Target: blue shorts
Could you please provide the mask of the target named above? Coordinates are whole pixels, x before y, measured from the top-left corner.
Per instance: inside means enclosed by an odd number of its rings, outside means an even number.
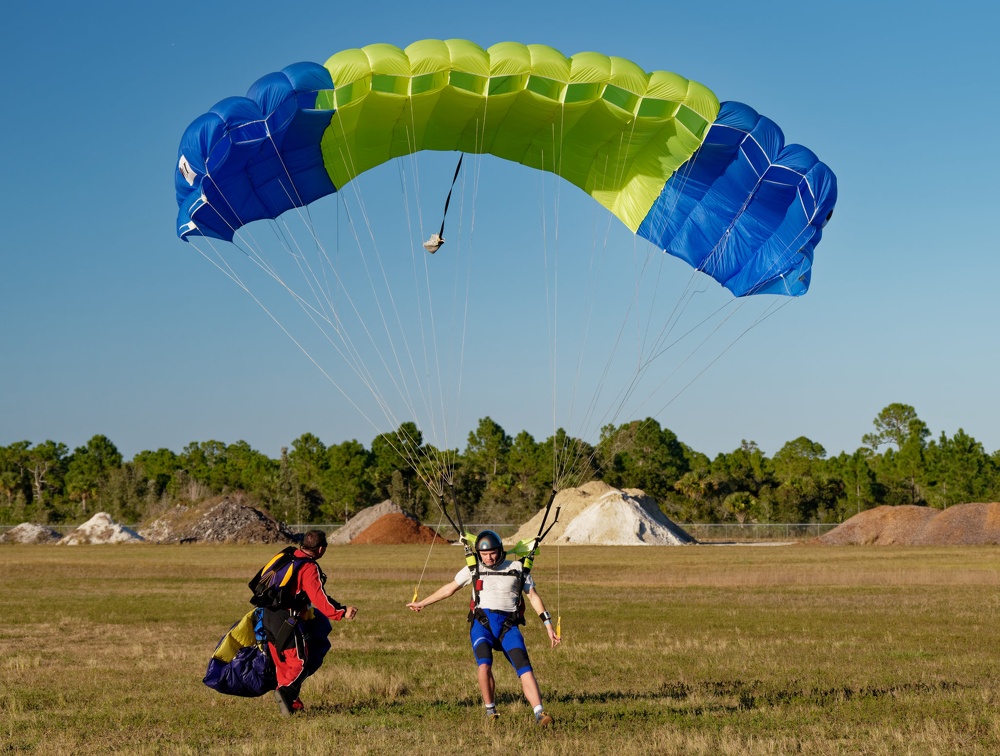
[[[494,650],[502,651],[505,657],[509,661],[519,677],[532,669],[523,638],[518,626],[510,627],[499,641],[504,622],[509,614],[483,608],[482,613],[489,619],[489,630],[477,619],[472,620],[470,632],[470,638],[474,655],[478,665],[492,665]]]

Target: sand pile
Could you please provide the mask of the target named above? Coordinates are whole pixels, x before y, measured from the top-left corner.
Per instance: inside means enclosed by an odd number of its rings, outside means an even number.
[[[1000,503],[968,503],[954,506],[943,511],[927,507],[909,506],[881,506],[859,513],[836,528],[812,542],[827,545],[985,545],[1000,544]]]
[[[226,497],[216,498],[192,507],[179,505],[139,531],[145,539],[158,543],[218,542],[223,543],[291,543],[301,539],[264,511],[245,503],[240,498]]]
[[[144,540],[138,533],[116,522],[106,513],[100,512],[58,541],[59,545],[107,544],[120,543],[138,543]]]
[[[414,544],[447,543],[431,528],[423,525],[414,519],[402,513],[390,513],[381,517],[352,539],[351,544]]]
[[[347,544],[352,542],[355,537],[382,517],[390,513],[405,514],[399,506],[387,499],[380,503],[360,510],[329,538],[329,544]]]
[[[552,522],[556,507],[560,508],[559,519],[546,538],[545,544],[638,545],[683,545],[696,541],[661,512],[655,500],[637,489],[618,490],[601,481],[592,481],[578,488],[565,489],[557,494],[548,523]],[[510,543],[533,538],[538,534],[544,509],[526,523],[509,539]]]
[[[54,543],[62,537],[58,532],[46,526],[32,523],[21,523],[0,536],[0,543],[20,543],[29,544]]]

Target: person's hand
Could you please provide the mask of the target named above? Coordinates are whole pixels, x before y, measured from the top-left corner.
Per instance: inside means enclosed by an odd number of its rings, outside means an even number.
[[[405,606],[413,611],[418,613],[422,610],[423,606],[421,602],[416,601],[410,602]]]
[[[357,613],[357,608],[352,606],[347,606],[345,612],[345,618],[349,620],[353,620]]]
[[[545,627],[550,639],[550,643],[553,648],[561,643],[561,637],[557,636],[553,627],[551,623],[547,623]]]

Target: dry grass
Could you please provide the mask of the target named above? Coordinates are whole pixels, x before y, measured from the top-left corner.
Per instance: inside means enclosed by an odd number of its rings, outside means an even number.
[[[490,728],[483,716],[459,597],[415,615],[405,610],[428,553],[425,546],[336,547],[324,559],[331,595],[361,607],[357,621],[336,624],[328,663],[304,687],[307,715],[282,721],[271,698],[252,700],[220,696],[199,682],[216,641],[246,608],[246,581],[274,549],[267,546],[80,546],[0,546],[0,568],[7,579],[0,613],[0,753],[343,753],[556,753],[811,754],[994,753],[1000,750],[997,671],[999,555],[995,548],[569,547],[543,549],[534,571],[551,610],[561,610],[565,643],[549,651],[539,622],[531,618],[525,633],[548,708],[558,719],[554,731],[538,732],[509,667],[496,666],[501,720]],[[463,561],[457,548],[434,548],[420,595],[451,579]]]

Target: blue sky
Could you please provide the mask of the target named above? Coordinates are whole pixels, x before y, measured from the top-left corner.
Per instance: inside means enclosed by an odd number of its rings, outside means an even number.
[[[628,58],[645,68],[671,70],[708,85],[720,98],[747,102],[782,126],[788,141],[808,145],[837,173],[841,198],[817,253],[811,292],[784,307],[729,348],[722,341],[704,374],[656,416],[682,440],[710,456],[754,439],[769,455],[802,434],[824,445],[829,454],[855,450],[880,409],[893,402],[912,404],[936,436],[963,428],[992,451],[1000,448],[995,282],[1000,276],[1000,246],[992,226],[998,207],[1000,156],[984,127],[997,120],[996,10],[960,3],[775,3],[651,4],[644,2],[508,2],[501,6],[443,2],[362,4],[300,2],[283,5],[249,1],[182,7],[174,3],[21,3],[6,12],[0,55],[5,76],[3,241],[0,250],[0,444],[51,439],[76,447],[98,432],[111,438],[128,458],[142,449],[181,448],[191,440],[245,441],[271,456],[306,431],[332,444],[353,437],[368,445],[376,432],[256,306],[174,233],[176,209],[172,181],[178,142],[186,125],[222,97],[240,94],[258,77],[301,59],[321,62],[338,50],[384,41],[402,46],[419,39],[461,37],[485,46],[506,40],[546,43],[568,54],[589,49]],[[453,415],[448,443],[461,446],[477,418],[488,414],[512,433],[525,428],[541,440],[560,423],[570,384],[591,385],[560,350],[558,400],[552,397],[546,342],[529,343],[526,334],[545,328],[543,272],[539,273],[537,243],[509,243],[521,235],[536,239],[547,202],[561,205],[543,231],[549,254],[560,253],[560,275],[572,280],[571,250],[605,239],[596,222],[579,222],[573,193],[484,162],[471,235],[471,204],[456,231],[462,253],[475,249],[473,308],[463,350],[462,405]],[[425,226],[433,231],[454,162],[429,158],[420,167]],[[397,179],[396,171],[374,175],[364,191],[369,204]],[[589,291],[595,299],[618,299],[620,282],[601,276]],[[614,232],[609,243],[633,261],[632,238]],[[603,360],[587,359],[583,373],[603,367]],[[577,343],[564,325],[560,345]]]

